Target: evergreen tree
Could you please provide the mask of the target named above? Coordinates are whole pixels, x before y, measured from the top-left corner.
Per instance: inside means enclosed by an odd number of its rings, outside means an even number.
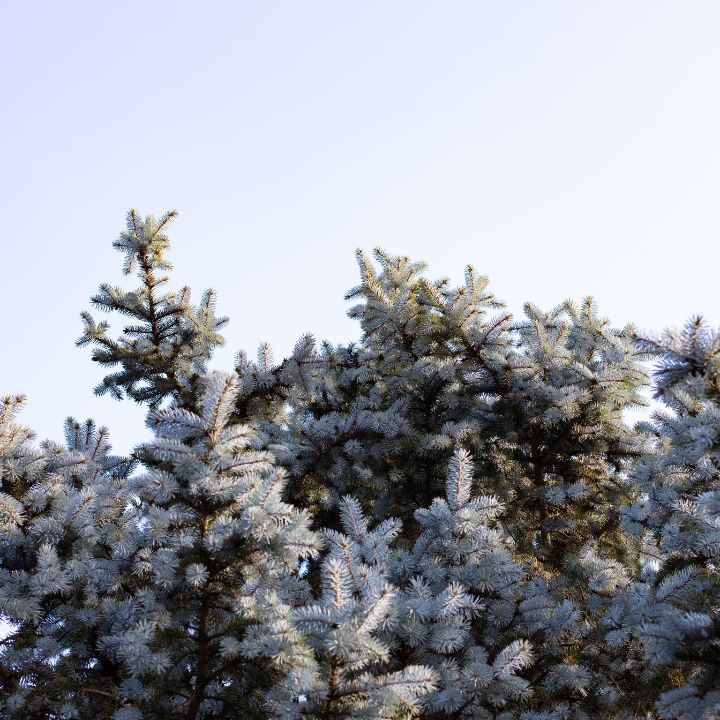
[[[142,503],[144,524],[142,541],[135,557],[133,571],[144,580],[141,599],[142,608],[131,626],[114,638],[112,648],[129,677],[126,698],[143,718],[177,716],[193,720],[200,717],[252,717],[263,713],[258,691],[268,681],[266,666],[243,660],[240,651],[246,625],[256,619],[266,593],[273,593],[291,605],[302,601],[307,593],[299,576],[299,561],[317,554],[319,542],[310,530],[308,514],[283,502],[284,471],[274,465],[272,455],[261,449],[258,435],[249,425],[229,422],[237,397],[237,378],[214,373],[207,376],[196,413],[175,406],[150,412],[148,422],[158,437],[140,450],[149,473],[133,478],[131,485]]]
[[[0,405],[0,616],[6,629],[0,643],[0,717],[33,719],[256,718],[476,718],[480,720],[709,720],[720,716],[720,579],[720,339],[699,319],[658,339],[638,339],[633,328],[613,329],[589,299],[544,312],[529,303],[516,322],[488,290],[488,280],[468,267],[462,287],[426,278],[424,264],[376,251],[379,268],[359,252],[361,284],[347,294],[362,331],[358,343],[334,346],[302,335],[290,357],[275,363],[268,345],[262,345],[255,363],[239,352],[232,374],[210,371],[213,350],[223,343],[212,290],[194,307],[188,288],[169,292],[168,227],[176,213],[157,219],[131,212],[116,247],[140,283],[134,291],[102,285],[92,303],[129,319],[121,334],[83,312],[85,331],[78,344],[94,346],[93,357],[110,371],[95,391],[145,404],[154,438],[125,458],[111,456],[107,429],[67,419],[65,444],[39,443],[15,420],[24,398],[8,397]],[[641,360],[657,359],[655,397],[664,406],[649,422],[630,429],[622,419],[648,382]]]
[[[106,644],[122,625],[134,602],[132,579],[128,573],[142,518],[127,486],[132,463],[109,454],[108,432],[89,421],[82,425],[70,418],[66,422],[66,448],[46,441],[39,449],[31,445],[32,433],[13,422],[24,399],[17,397],[4,398],[0,415],[0,472],[3,533],[0,548],[0,614],[10,626],[2,644],[2,662],[0,666],[0,711],[3,717],[91,717],[112,714],[121,672]]]
[[[657,362],[655,372],[655,397],[668,408],[656,412],[646,429],[658,438],[658,451],[639,460],[633,475],[641,494],[635,504],[625,512],[625,529],[631,534],[645,538],[647,544],[646,567],[647,579],[642,590],[642,612],[638,613],[635,628],[643,644],[647,661],[666,680],[656,706],[662,720],[698,720],[720,716],[720,575],[717,559],[720,552],[720,336],[710,331],[700,316],[691,319],[681,333],[668,332],[661,338],[638,338],[639,348]]]
[[[464,287],[452,288],[446,280],[431,282],[422,276],[423,265],[377,251],[381,274],[360,254],[362,284],[348,295],[365,300],[349,312],[361,320],[363,334],[359,346],[323,349],[326,371],[312,390],[310,402],[295,411],[294,496],[302,503],[316,503],[323,524],[333,524],[333,507],[341,493],[351,491],[380,520],[394,512],[403,520],[408,541],[421,530],[415,512],[441,493],[444,468],[458,444],[479,457],[480,477],[474,480],[475,491],[497,495],[503,506],[500,520],[525,571],[538,579],[524,590],[527,614],[513,621],[525,623],[540,651],[531,676],[539,681],[540,703],[559,696],[599,718],[634,693],[627,672],[634,666],[628,652],[606,644],[603,623],[614,593],[625,587],[639,563],[640,544],[620,531],[620,509],[633,501],[633,491],[627,477],[632,461],[647,452],[647,436],[628,427],[621,416],[625,409],[643,401],[639,391],[648,383],[632,342],[632,328],[613,330],[588,298],[580,308],[569,302],[547,314],[527,304],[525,322],[513,322],[508,313],[491,314],[500,304],[487,290],[487,280],[468,267]],[[562,632],[552,630],[552,622],[566,618]],[[573,691],[574,677],[584,678]]]
[[[300,559],[317,551],[317,541],[307,527],[307,514],[281,502],[284,475],[265,448],[273,438],[260,430],[284,403],[267,391],[244,412],[258,386],[280,385],[301,367],[302,342],[296,355],[301,362],[286,363],[278,370],[242,362],[243,378],[208,375],[207,364],[214,348],[223,342],[217,331],[226,321],[214,317],[214,294],[208,290],[199,309],[189,305],[189,290],[161,294],[158,289],[169,280],[158,273],[171,268],[164,256],[169,246],[164,230],[175,214],[141,220],[135,211],[129,212],[127,229],[114,246],[125,254],[124,272],[136,270],[142,285],[135,292],[102,286],[93,303],[135,319],[118,339],[110,339],[108,323],[97,324],[84,312],[85,332],[78,344],[96,344],[95,360],[121,369],[107,376],[96,390],[150,405],[149,422],[159,439],[133,453],[149,472],[130,478],[128,462],[121,491],[112,497],[122,507],[135,508],[136,515],[127,528],[96,518],[118,542],[133,539],[124,568],[118,569],[117,585],[128,593],[117,599],[110,579],[99,602],[117,605],[112,629],[99,638],[103,663],[113,671],[109,688],[83,689],[103,697],[120,718],[180,716],[190,718],[264,714],[263,690],[271,680],[267,664],[241,660],[242,628],[254,621],[265,594],[278,594],[283,602],[300,603],[307,591],[298,576]],[[25,672],[15,684],[41,688],[48,698],[48,680]],[[32,503],[30,484],[13,480],[16,495]],[[23,639],[17,632],[8,641],[7,658]],[[41,608],[41,622],[55,622],[50,609]],[[12,429],[12,442],[24,442],[24,436]],[[68,705],[68,717],[79,711],[77,702]],[[33,462],[37,453],[22,446]],[[59,708],[57,701],[48,700],[48,707]],[[6,562],[2,569],[13,572],[12,564]],[[11,700],[24,713],[20,699]],[[81,687],[68,680],[63,687]],[[17,516],[17,506],[5,503]],[[246,424],[251,411],[254,424]],[[57,663],[54,655],[45,665]]]

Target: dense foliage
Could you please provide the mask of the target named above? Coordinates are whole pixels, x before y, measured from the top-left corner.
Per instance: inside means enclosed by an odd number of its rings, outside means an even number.
[[[426,278],[424,265],[376,251],[377,265],[359,252],[361,283],[347,294],[363,334],[357,343],[335,346],[303,336],[291,356],[276,364],[266,345],[253,363],[241,352],[229,374],[208,369],[213,350],[223,343],[212,290],[193,306],[189,289],[167,292],[170,212],[158,220],[132,212],[115,247],[125,255],[124,271],[140,280],[134,291],[102,285],[92,301],[96,308],[128,318],[120,335],[86,311],[80,341],[109,372],[95,391],[145,404],[154,438],[127,457],[112,456],[107,429],[67,419],[64,444],[37,443],[17,419],[24,397],[6,397],[0,410],[0,717],[34,719],[410,718],[501,720],[709,720],[720,718],[720,342],[699,317],[680,332],[653,338],[610,327],[590,299],[544,312],[530,304],[516,321],[488,290],[488,281],[468,266],[462,287]],[[651,419],[631,428],[623,418],[651,383],[658,406]]]

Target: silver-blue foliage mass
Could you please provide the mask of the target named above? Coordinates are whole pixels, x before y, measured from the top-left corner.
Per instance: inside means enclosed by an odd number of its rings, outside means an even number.
[[[462,286],[426,277],[426,265],[377,250],[374,262],[359,251],[360,284],[346,295],[362,332],[357,342],[336,346],[303,334],[289,357],[275,362],[269,345],[261,346],[256,362],[240,351],[229,373],[210,370],[213,350],[224,343],[212,289],[194,306],[188,289],[169,291],[168,230],[174,211],[157,220],[131,211],[115,247],[124,255],[123,271],[139,280],[133,291],[102,284],[92,304],[128,322],[118,333],[86,311],[79,346],[93,346],[93,359],[109,371],[95,391],[144,404],[153,438],[125,457],[112,456],[107,429],[67,419],[64,444],[36,440],[17,420],[24,396],[5,397],[0,413],[0,718],[34,720],[299,719],[654,720],[718,720],[720,711],[720,336],[694,317],[682,331],[651,338],[609,325],[590,298],[545,312],[529,303],[517,321],[488,289],[489,280],[468,266]],[[633,428],[624,419],[651,383],[659,409]]]

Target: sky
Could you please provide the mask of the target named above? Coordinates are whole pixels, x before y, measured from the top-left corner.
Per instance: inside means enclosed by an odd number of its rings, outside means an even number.
[[[342,295],[359,281],[353,251],[378,247],[428,262],[430,275],[461,282],[467,263],[491,277],[491,289],[516,313],[527,300],[549,310],[565,299],[595,295],[602,313],[619,326],[631,321],[646,332],[676,326],[698,311],[719,326],[718,277],[720,226],[720,3],[686,0],[435,2],[394,0],[353,2],[53,2],[0,0],[0,210],[2,217],[0,268],[0,394],[24,392],[29,400],[21,419],[43,438],[62,439],[62,422],[68,414],[109,426],[116,450],[124,452],[146,438],[143,408],[91,393],[103,373],[74,342],[81,332],[80,314],[101,281],[135,287],[120,274],[121,257],[112,248],[129,208],[158,215],[173,207],[180,213],[171,233],[174,286],[217,289],[219,312],[232,318],[213,366],[230,369],[237,350],[251,352],[267,340],[281,359],[305,331],[337,344],[359,337]]]

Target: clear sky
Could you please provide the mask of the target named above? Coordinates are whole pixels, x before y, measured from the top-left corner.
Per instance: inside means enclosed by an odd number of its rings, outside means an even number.
[[[171,234],[176,283],[218,289],[220,311],[232,318],[217,365],[231,367],[233,354],[268,339],[280,358],[305,330],[338,343],[358,336],[341,296],[358,281],[353,250],[378,246],[430,262],[430,274],[460,281],[467,262],[491,277],[491,288],[516,311],[527,299],[549,309],[567,297],[595,295],[604,314],[620,325],[632,320],[644,329],[660,329],[701,311],[719,325],[718,277],[720,226],[720,3],[695,1],[435,2],[389,0],[354,2],[42,2],[0,2],[0,208],[2,216],[0,393],[25,392],[30,400],[22,419],[44,437],[61,438],[61,422],[68,413],[109,425],[118,451],[142,439],[143,410],[90,392],[102,374],[74,342],[82,330],[78,315],[100,282],[120,283],[120,257],[111,248],[129,206],[154,215],[175,207],[181,214]]]

